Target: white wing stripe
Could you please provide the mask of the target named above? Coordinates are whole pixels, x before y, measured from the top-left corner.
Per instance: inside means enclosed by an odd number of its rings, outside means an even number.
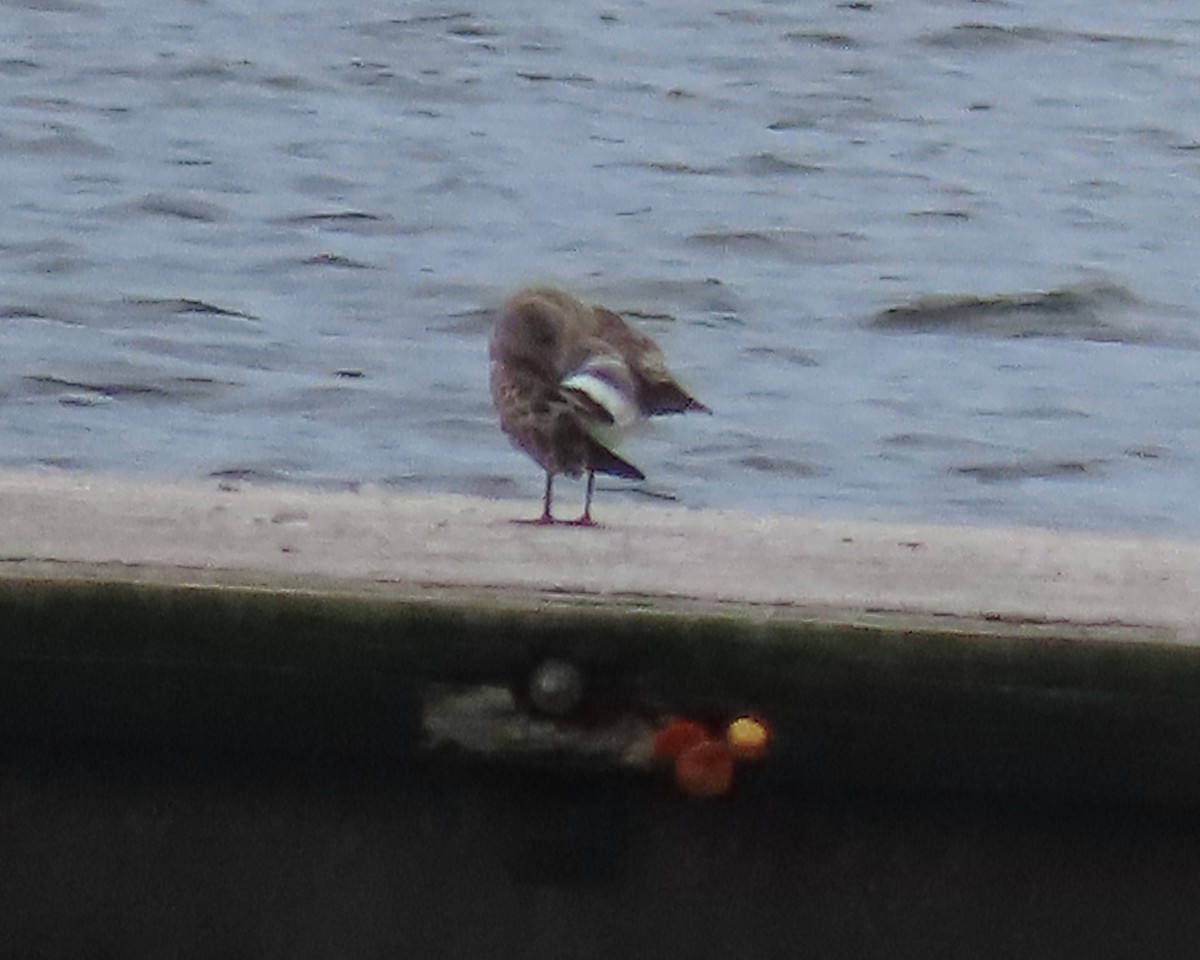
[[[609,413],[617,427],[628,427],[638,420],[640,412],[636,403],[628,392],[585,370],[567,377],[561,384],[564,389],[575,390],[585,395]]]

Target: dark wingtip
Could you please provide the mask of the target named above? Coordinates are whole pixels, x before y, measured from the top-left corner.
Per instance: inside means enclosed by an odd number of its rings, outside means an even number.
[[[645,475],[639,468],[622,458],[593,438],[591,446],[589,468],[597,472],[632,480],[645,480]]]
[[[668,381],[663,383],[655,384],[645,388],[642,397],[642,412],[650,416],[691,412],[713,413],[709,407],[692,396],[676,383]]]

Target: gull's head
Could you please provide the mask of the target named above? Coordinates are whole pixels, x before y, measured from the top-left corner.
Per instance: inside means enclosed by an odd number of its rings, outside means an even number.
[[[552,305],[538,299],[531,298],[508,302],[503,309],[497,323],[491,344],[492,359],[548,371],[556,369],[562,352],[562,321],[555,313]]]

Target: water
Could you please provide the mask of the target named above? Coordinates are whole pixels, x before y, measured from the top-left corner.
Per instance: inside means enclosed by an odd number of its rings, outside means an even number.
[[[634,316],[715,416],[669,419],[630,439],[625,451],[650,477],[644,486],[602,482],[596,513],[612,520],[624,496],[655,496],[701,506],[875,519],[1030,525],[1200,536],[1196,237],[1200,224],[1200,20],[1179,3],[739,2],[728,0],[548,4],[532,0],[316,3],[311,0],[0,0],[0,463],[181,477],[240,476],[337,488],[362,484],[529,499],[513,513],[534,513],[542,479],[497,431],[485,384],[489,310],[524,282],[550,281]]]

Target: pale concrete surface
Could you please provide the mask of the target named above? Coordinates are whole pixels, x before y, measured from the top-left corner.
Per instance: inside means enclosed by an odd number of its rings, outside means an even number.
[[[236,583],[239,577],[279,579],[302,586],[307,579],[374,585],[443,586],[592,595],[686,598],[707,602],[763,605],[761,611],[851,618],[878,611],[975,620],[1032,621],[1113,628],[1124,637],[1142,635],[1193,642],[1200,638],[1200,543],[1069,534],[1027,529],[991,529],[860,523],[610,503],[598,506],[599,529],[514,525],[511,518],[536,515],[539,504],[448,496],[410,496],[377,491],[329,493],[239,483],[222,490],[217,482],[176,484],[57,472],[0,472],[0,574],[27,575],[32,570],[67,576],[119,571],[121,576],[167,572],[186,581],[189,570]]]

